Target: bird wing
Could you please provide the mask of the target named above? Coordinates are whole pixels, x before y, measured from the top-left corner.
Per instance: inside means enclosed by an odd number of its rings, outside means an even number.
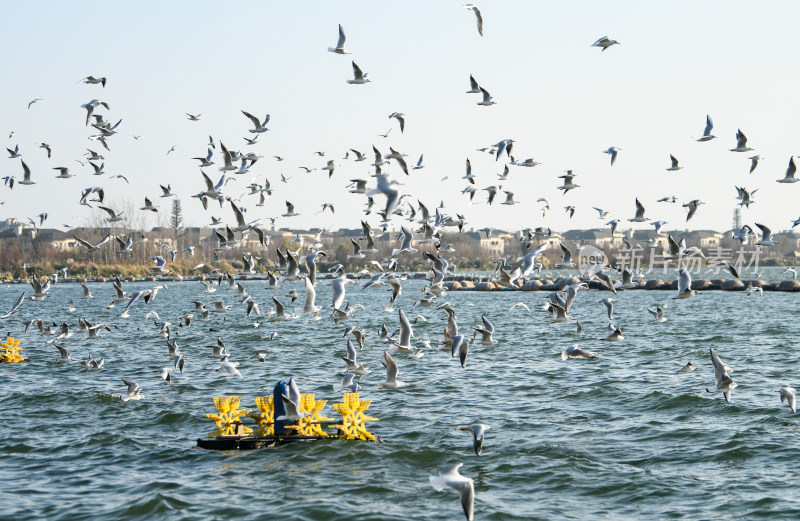
[[[394,360],[388,352],[384,350],[384,359],[382,363],[386,368],[386,377],[387,381],[391,381],[396,380],[399,371],[396,364]]]
[[[237,223],[238,226],[242,227],[246,226],[245,220],[243,215],[241,211],[232,200],[230,203],[236,217]]]
[[[638,197],[635,202],[636,206],[636,217],[643,217],[644,215],[645,209],[643,205],[639,202]]]
[[[123,382],[127,387],[127,391],[129,396],[134,393],[135,393],[136,389],[139,388],[139,384],[137,382],[123,378],[122,380]]]
[[[474,519],[474,481],[470,478],[462,478],[462,480],[451,486],[459,493],[461,501],[462,507],[468,520]]]
[[[361,69],[357,65],[354,60],[353,62],[352,60],[352,65],[355,79],[363,79],[363,73]]]
[[[401,245],[401,249],[407,249],[411,248],[413,237],[413,235],[411,231],[404,227],[401,227],[403,238]]]
[[[399,156],[395,158],[394,158],[398,163],[403,171],[406,175],[409,175],[407,164],[403,158]]]
[[[481,14],[478,8],[473,6],[471,9],[474,11],[476,18],[477,27],[480,35],[483,36],[483,19]]]
[[[671,256],[678,256],[680,253],[680,248],[678,244],[675,240],[671,235],[668,235],[668,244]]]
[[[484,316],[482,314],[481,318],[484,325],[485,330],[491,333],[495,332],[494,331],[494,327],[492,322]]]
[[[407,336],[410,342],[410,337],[414,336],[413,333],[410,322],[405,314],[402,309],[399,312],[399,316],[401,332],[401,341],[402,343],[405,339]]]
[[[679,276],[678,293],[679,295],[686,291],[690,289],[692,280],[689,271],[682,264],[679,269]]]
[[[261,125],[260,126],[260,121],[258,118],[251,114],[247,112],[242,110],[241,112],[248,118],[252,121],[255,128],[259,128]]]
[[[102,245],[109,241],[111,236],[110,234],[107,234],[103,239],[94,245],[93,244],[93,248],[98,248]]]
[[[347,359],[352,360],[354,364],[355,363],[357,359],[357,353],[350,339],[348,339],[347,342],[347,348],[346,346],[347,354]]]
[[[275,305],[277,314],[279,316],[283,314],[284,314],[284,306],[281,302],[277,300],[277,298],[273,296],[273,301]]]
[[[703,135],[704,136],[710,136],[711,132],[713,128],[713,123],[711,118],[707,114],[707,120]]]
[[[570,250],[565,246],[564,247],[563,243],[560,245],[563,252],[563,263],[567,264],[571,263],[572,255]]]
[[[470,75],[470,90],[474,90],[479,89],[479,85],[477,81],[474,79],[473,75]]]
[[[695,204],[691,204],[690,202],[689,207],[688,205],[689,210],[687,214],[686,221],[690,220],[696,212],[697,210],[697,205]]]
[[[713,348],[710,348],[710,354],[712,362],[714,369],[715,379],[717,387],[721,386],[727,376],[727,373],[724,364]]]
[[[737,143],[737,148],[745,148],[746,146],[747,140],[746,136],[742,133],[740,129],[737,129],[737,135],[736,133]]]
[[[111,217],[112,218],[116,217],[116,213],[111,209],[107,207],[102,206],[98,206],[98,208],[108,213]]]
[[[207,174],[205,174],[201,169],[201,173],[203,176],[204,180],[206,184],[206,191],[210,191],[214,190],[214,185],[213,181],[209,178]]]
[[[76,236],[78,235],[73,234],[73,238],[79,242],[81,244],[86,247],[90,249],[94,246],[87,241],[78,237]]]

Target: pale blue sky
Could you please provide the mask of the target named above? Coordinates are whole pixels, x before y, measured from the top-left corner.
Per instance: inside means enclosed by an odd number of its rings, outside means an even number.
[[[388,168],[407,193],[433,207],[443,199],[449,213],[464,213],[470,226],[514,229],[545,225],[557,230],[602,225],[591,206],[601,206],[622,220],[633,216],[635,196],[645,204],[648,216],[683,228],[685,209],[654,201],[668,195],[706,201],[690,224],[692,228],[728,229],[736,202],[734,185],[760,190],[744,220],[782,229],[800,215],[800,185],[777,184],[800,141],[794,56],[800,40],[795,27],[800,8],[796,2],[481,2],[486,37],[478,36],[473,14],[456,2],[147,2],[108,4],[62,2],[16,3],[5,6],[0,30],[7,52],[0,110],[5,146],[19,145],[38,185],[0,188],[0,217],[26,217],[49,211],[49,226],[79,225],[92,211],[77,205],[82,187],[104,186],[111,207],[130,197],[137,206],[161,193],[157,184],[170,182],[181,198],[187,225],[207,225],[211,215],[232,220],[229,207],[204,212],[192,195],[204,187],[193,156],[205,155],[208,133],[229,147],[266,156],[227,188],[227,195],[240,196],[253,177],[269,177],[275,192],[264,208],[255,208],[256,197],[244,198],[248,219],[281,215],[290,199],[302,216],[276,221],[279,227],[357,227],[366,197],[346,193],[348,179],[369,175],[367,165],[341,159],[348,147],[370,153],[373,143],[386,153],[390,144],[414,161],[424,152],[426,168],[407,177],[396,167]],[[474,206],[462,195],[465,158],[471,158],[479,189],[496,183],[503,164],[474,150],[506,138],[516,139],[516,159],[534,158],[543,164],[533,169],[513,167],[510,179],[502,183],[522,203],[512,207],[484,205],[485,192],[476,193]],[[94,98],[110,102],[109,120],[124,119],[104,161],[109,174],[124,173],[132,183],[95,176],[74,161],[90,146],[82,104]],[[273,117],[258,145],[244,146],[250,123],[239,110]],[[478,107],[479,96],[466,94],[470,72],[494,96],[497,106]],[[325,50],[336,43],[338,23],[344,25],[352,55],[338,56]],[[562,196],[556,188],[562,170],[573,169],[580,188]],[[370,77],[370,85],[347,85],[353,58]],[[305,175],[298,166],[321,167],[329,157],[339,165],[331,181],[323,171]],[[714,118],[716,141],[696,144],[708,113]],[[737,127],[746,133],[754,153],[733,153]],[[19,160],[2,159],[0,176],[23,175]],[[589,45],[606,34],[622,43],[602,53]],[[75,83],[89,74],[109,77],[108,88]],[[613,169],[602,151],[612,145],[623,148]],[[64,165],[78,176],[58,181],[51,168]],[[406,114],[406,134],[387,116],[395,110]],[[665,172],[672,152],[685,168],[677,173]],[[315,215],[324,201],[336,204],[336,215]],[[751,154],[765,157],[754,174],[747,175]],[[537,198],[549,197],[552,209],[544,219]],[[571,222],[562,209],[569,203],[579,207]],[[53,146],[52,160],[37,145],[41,140]],[[203,113],[200,122],[187,121],[185,112]],[[280,172],[294,179],[288,185],[279,182]],[[28,110],[27,103],[35,97],[45,98]],[[311,154],[318,149],[328,152],[324,159]],[[163,214],[169,213],[168,200],[161,200]],[[281,164],[272,159],[273,154],[287,157]],[[388,140],[377,136],[392,127]],[[217,164],[206,171],[217,178]]]

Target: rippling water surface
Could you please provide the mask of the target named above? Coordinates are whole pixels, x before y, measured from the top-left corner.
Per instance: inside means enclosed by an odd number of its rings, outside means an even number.
[[[326,441],[244,452],[218,452],[196,449],[196,440],[215,428],[202,414],[215,412],[212,396],[242,395],[242,406],[253,409],[253,397],[270,393],[276,381],[294,376],[303,391],[338,402],[332,387],[344,365],[343,326],[326,319],[309,324],[305,318],[253,328],[231,290],[206,295],[198,282],[173,283],[150,304],[135,303],[129,319],[118,318],[121,308],[103,309],[113,296],[111,284],[89,284],[96,298],[84,301],[78,284],[56,284],[47,302],[25,302],[18,314],[0,322],[1,329],[21,338],[29,363],[0,365],[0,477],[0,519],[172,519],[443,520],[464,519],[455,491],[434,492],[427,477],[448,463],[464,462],[461,473],[476,480],[475,519],[800,519],[796,456],[798,419],[770,388],[800,385],[795,351],[800,325],[794,317],[800,294],[765,293],[763,297],[716,291],[683,301],[670,301],[671,291],[629,291],[618,294],[614,320],[626,337],[619,343],[602,342],[608,323],[600,291],[581,292],[570,314],[584,325],[579,337],[574,322],[552,325],[540,308],[543,292],[453,292],[444,299],[456,306],[461,332],[470,331],[484,313],[495,323],[497,346],[471,345],[466,370],[446,352],[431,350],[418,360],[395,355],[406,387],[395,391],[376,388],[384,378],[378,330],[383,323],[393,332],[398,315],[381,311],[390,295],[379,289],[348,288],[347,300],[367,306],[349,323],[366,329],[367,345],[359,355],[374,372],[362,379],[362,397],[373,400],[369,413],[381,419],[371,427],[386,443]],[[174,324],[195,298],[209,302],[222,297],[235,310],[175,330],[188,363],[169,386],[154,371],[168,365],[165,342],[143,315],[152,309]],[[82,333],[62,341],[76,359],[105,358],[105,369],[89,373],[76,363],[56,364],[57,350],[35,331],[23,334],[22,322],[35,317],[77,328],[78,316],[113,326],[103,339],[89,341]],[[441,339],[443,312],[413,306],[423,282],[406,281],[396,307],[428,319],[414,326],[415,339]],[[733,404],[704,388],[715,385],[707,348],[713,347],[734,371]],[[217,373],[208,347],[219,336],[225,341],[245,380]],[[269,292],[261,280],[242,282],[266,310],[292,286],[303,295],[302,281]],[[468,433],[455,431],[456,425],[477,422],[490,424],[482,456],[475,456]],[[123,377],[138,381],[146,398],[126,405],[111,395],[124,392]],[[561,361],[561,350],[574,343],[597,353],[597,359]],[[0,310],[7,310],[26,286],[1,285]],[[666,306],[667,322],[653,325],[645,307]],[[319,280],[317,304],[330,305],[330,288]],[[674,372],[690,360],[699,368],[690,374]],[[127,292],[152,287],[153,283],[129,283]],[[518,301],[527,303],[533,312],[508,309]],[[764,270],[766,280],[779,280],[780,270]],[[266,364],[249,358],[257,352],[267,353]],[[77,312],[66,314],[69,299],[76,301]],[[263,340],[271,330],[280,333],[274,341]]]

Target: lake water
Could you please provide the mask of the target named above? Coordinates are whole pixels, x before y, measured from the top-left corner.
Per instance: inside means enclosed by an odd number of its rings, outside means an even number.
[[[608,322],[604,306],[596,302],[610,292],[580,292],[570,314],[582,322],[583,334],[577,336],[575,322],[551,324],[541,308],[543,292],[454,292],[443,299],[457,308],[459,328],[468,333],[483,313],[495,323],[497,346],[471,345],[466,370],[447,352],[432,350],[418,360],[395,354],[406,387],[392,391],[376,388],[385,376],[380,362],[385,345],[377,340],[381,324],[395,330],[399,314],[381,311],[390,295],[380,288],[359,292],[360,285],[348,286],[347,300],[367,306],[348,322],[367,331],[366,348],[358,355],[374,372],[363,379],[361,397],[373,400],[368,413],[381,419],[370,426],[386,443],[322,441],[252,451],[218,452],[196,449],[196,440],[215,428],[203,415],[214,412],[213,396],[242,395],[242,406],[254,410],[253,397],[270,394],[276,381],[294,376],[302,390],[332,403],[341,397],[331,386],[341,380],[344,328],[327,318],[310,324],[305,318],[253,327],[231,290],[206,295],[198,282],[173,283],[150,304],[135,303],[127,320],[116,317],[123,309],[104,310],[113,295],[112,284],[89,284],[96,298],[84,301],[78,284],[57,284],[46,302],[25,302],[17,314],[0,322],[1,330],[21,339],[29,363],[0,365],[0,519],[121,519],[464,520],[455,491],[434,492],[427,478],[449,463],[463,462],[461,473],[475,480],[475,520],[542,519],[800,519],[799,480],[794,463],[799,419],[771,388],[800,385],[796,355],[800,324],[794,317],[800,295],[774,292],[746,297],[743,293],[707,292],[689,300],[670,301],[671,291],[628,291],[617,294],[614,321],[626,337],[619,343],[604,343]],[[175,330],[187,361],[185,372],[167,386],[154,371],[169,364],[166,345],[143,315],[151,309],[175,325],[196,297],[207,302],[221,298],[235,310]],[[56,364],[57,350],[34,330],[24,335],[22,322],[36,317],[77,328],[78,316],[113,326],[103,339],[90,340],[80,333],[62,341],[76,359],[105,358],[105,369],[89,373],[77,363]],[[415,339],[440,340],[444,312],[411,306],[424,283],[408,280],[396,305],[412,319],[419,314],[429,320],[414,325]],[[704,389],[714,386],[709,346],[732,368],[737,385],[730,404]],[[225,341],[245,380],[213,372],[217,361],[208,354],[218,335]],[[303,296],[302,280],[270,292],[263,281],[246,281],[244,285],[265,311],[292,286]],[[478,422],[490,424],[482,456],[475,456],[469,434],[456,431],[457,425]],[[111,395],[125,392],[122,377],[137,380],[146,398],[126,405]],[[598,354],[593,360],[561,360],[561,350],[575,343]],[[0,311],[8,309],[26,286],[0,285]],[[668,322],[654,325],[646,307],[664,305]],[[317,305],[330,306],[330,288],[319,280]],[[781,279],[780,269],[761,269],[767,282]],[[127,292],[153,287],[152,283],[125,284]],[[699,368],[692,373],[675,373],[690,360]],[[532,313],[509,307],[520,300],[530,306]],[[266,353],[265,364],[249,358],[257,352]],[[272,330],[279,332],[276,340],[263,340]],[[71,298],[79,309],[66,313]]]

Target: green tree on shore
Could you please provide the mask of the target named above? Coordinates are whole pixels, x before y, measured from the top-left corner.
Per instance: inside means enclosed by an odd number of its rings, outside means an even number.
[[[181,204],[179,198],[175,197],[172,202],[172,206],[171,213],[170,223],[173,229],[181,227],[183,221]]]

